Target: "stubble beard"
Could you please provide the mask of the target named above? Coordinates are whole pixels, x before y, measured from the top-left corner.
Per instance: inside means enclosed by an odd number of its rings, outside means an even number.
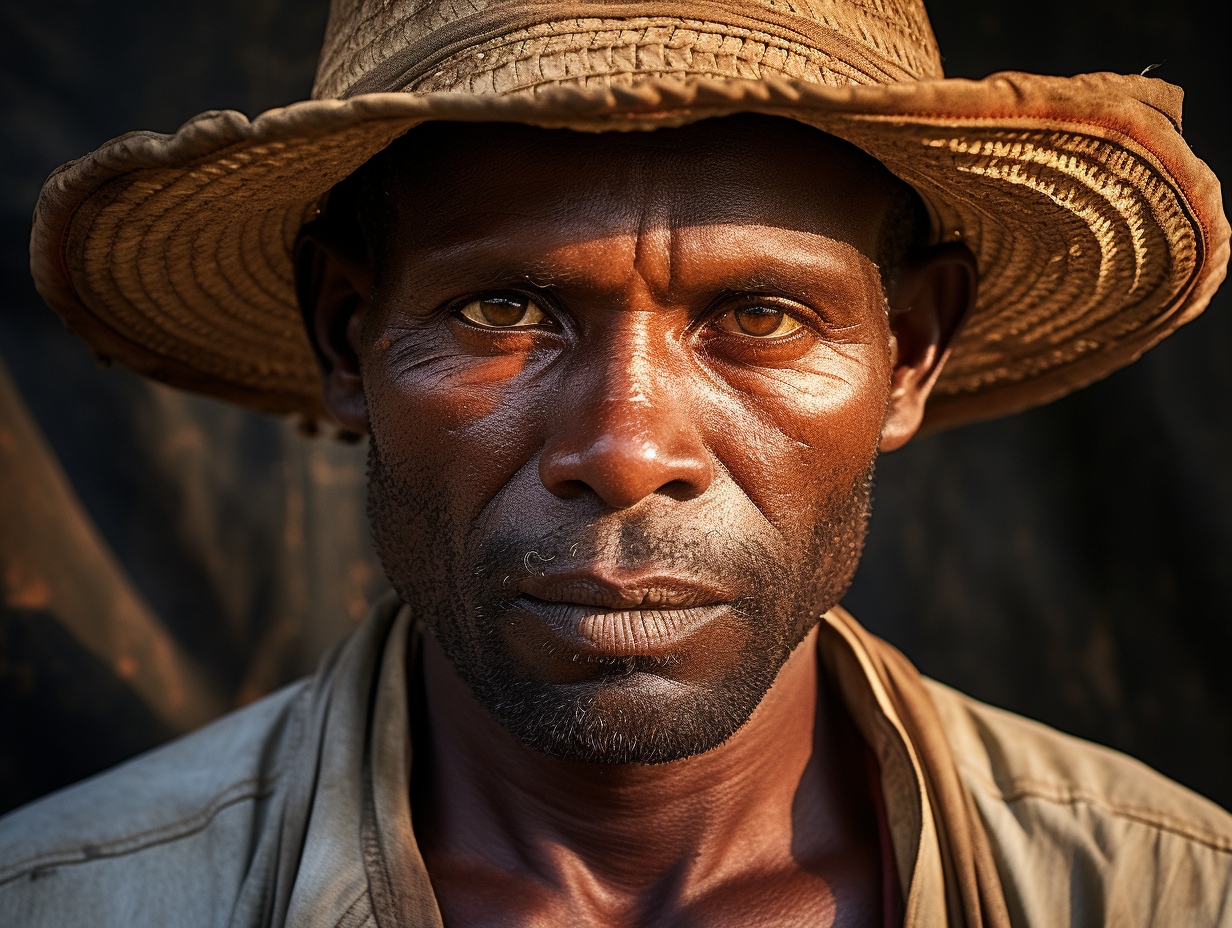
[[[644,564],[696,564],[696,576],[739,578],[738,588],[747,591],[731,609],[744,631],[736,659],[725,662],[732,669],[712,679],[684,682],[672,679],[672,658],[631,656],[588,661],[594,673],[581,683],[560,684],[537,679],[513,660],[497,626],[511,606],[499,578],[526,574],[527,552],[534,549],[545,560],[567,550],[576,553],[580,543],[567,537],[526,540],[495,537],[480,545],[479,556],[467,558],[454,540],[461,536],[449,522],[449,506],[430,479],[399,480],[374,434],[370,444],[368,510],[377,551],[393,586],[430,631],[475,698],[505,730],[530,749],[567,761],[608,764],[659,764],[694,756],[721,746],[749,720],[793,651],[848,589],[862,551],[870,510],[873,462],[861,478],[827,502],[806,539],[790,550],[775,550],[734,539],[716,546],[711,538],[664,537],[630,524],[623,533]]]

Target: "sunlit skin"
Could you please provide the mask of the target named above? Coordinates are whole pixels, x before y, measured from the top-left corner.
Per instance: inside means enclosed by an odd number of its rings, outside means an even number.
[[[328,408],[345,428],[374,435],[375,531],[390,578],[427,624],[423,655],[424,736],[416,742],[412,803],[417,837],[447,926],[882,925],[881,857],[864,748],[845,711],[819,676],[815,623],[846,589],[863,534],[861,487],[878,450],[899,448],[916,432],[950,336],[974,294],[974,261],[960,245],[918,250],[891,276],[888,305],[875,257],[895,182],[873,162],[811,130],[770,119],[724,119],[653,133],[591,135],[497,126],[440,130],[428,156],[391,188],[398,216],[373,265],[354,244],[310,228],[299,245],[300,292],[320,354]],[[778,616],[788,648],[751,716],[719,745],[666,763],[613,763],[569,753],[571,742],[531,747],[477,697],[472,660],[494,648],[502,668],[563,702],[583,697],[603,731],[629,723],[632,735],[679,717],[743,672],[755,635],[744,602]],[[792,585],[779,617],[764,566],[779,564]],[[821,551],[819,564],[798,563],[809,550]],[[834,538],[817,539],[817,526],[834,526]]]

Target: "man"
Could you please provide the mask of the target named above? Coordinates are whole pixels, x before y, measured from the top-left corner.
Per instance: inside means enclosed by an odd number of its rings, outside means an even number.
[[[370,514],[378,548],[396,592],[309,680],[101,777],[23,809],[0,824],[0,907],[15,924],[302,925],[885,925],[1226,924],[1232,818],[1132,761],[923,682],[903,658],[836,608],[860,556],[874,459],[919,431],[1043,403],[1126,363],[1204,307],[1223,275],[1228,239],[1215,180],[1179,139],[1176,93],[1156,80],[1107,76],[946,81],[920,6],[836,2],[806,9],[726,3],[555,6],[506,2],[471,10],[335,3],[313,101],[248,121],[229,113],[206,113],[171,138],[132,134],[52,176],[40,202],[31,254],[41,293],[96,349],[154,377],[263,408],[322,417],[371,439]]]

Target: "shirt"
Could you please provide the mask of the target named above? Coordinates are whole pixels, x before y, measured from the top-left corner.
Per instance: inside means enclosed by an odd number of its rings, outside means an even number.
[[[420,632],[407,607],[387,598],[323,664],[316,675],[120,766],[14,811],[0,820],[0,924],[17,926],[93,926],[363,928],[441,926],[439,910],[412,829],[408,786],[413,758],[407,673]],[[877,760],[883,803],[908,926],[999,924],[1053,928],[1069,926],[1232,926],[1232,815],[1125,756],[978,702],[936,682],[924,680],[913,703],[907,661],[837,608],[825,616],[818,644],[822,666]],[[964,835],[963,815],[970,814],[974,839]]]

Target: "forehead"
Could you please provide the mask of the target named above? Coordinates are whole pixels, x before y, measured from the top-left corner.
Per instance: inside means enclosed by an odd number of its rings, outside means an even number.
[[[878,162],[847,143],[791,120],[757,116],[705,120],[686,127],[641,133],[583,133],[505,124],[431,124],[416,129],[390,150],[385,171],[397,214],[396,234],[402,246],[439,248],[480,239],[514,239],[548,248],[569,240],[600,238],[663,227],[680,230],[733,226],[818,236],[846,243],[871,256],[876,247],[888,208],[903,186]]]

